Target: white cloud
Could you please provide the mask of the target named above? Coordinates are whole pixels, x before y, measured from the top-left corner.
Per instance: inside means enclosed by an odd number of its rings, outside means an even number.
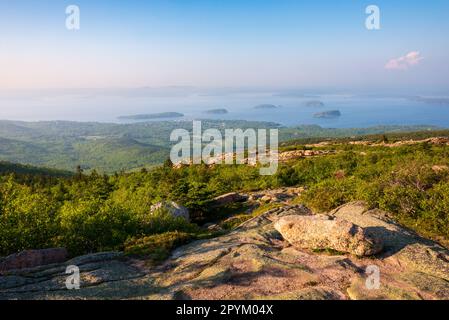
[[[418,64],[421,60],[425,59],[420,55],[420,52],[416,51],[412,51],[405,55],[398,58],[393,59],[389,60],[385,66],[385,69],[394,70],[406,70],[413,66]]]

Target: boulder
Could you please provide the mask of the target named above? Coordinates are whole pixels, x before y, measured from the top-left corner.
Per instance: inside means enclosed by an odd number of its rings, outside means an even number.
[[[296,215],[292,216],[281,217],[274,225],[275,229],[280,232],[284,239],[296,247],[310,249],[332,249],[341,252],[350,253],[359,256],[369,256],[379,253],[383,247],[381,239],[370,234],[364,229],[346,220],[338,218],[334,218],[327,215],[323,215],[301,216]]]
[[[62,263],[68,259],[68,251],[64,248],[49,248],[51,249],[32,250],[28,250],[7,256],[0,261],[0,272],[30,268],[58,263]]]
[[[263,202],[269,202],[273,201],[273,199],[272,195],[265,195],[259,199]]]
[[[248,200],[248,196],[236,192],[232,192],[217,197],[213,199],[213,205],[218,207],[227,205],[233,203],[246,201]]]
[[[449,167],[445,165],[434,165],[433,167],[432,165],[432,170],[437,173],[444,172],[444,171],[448,171],[449,169]]]
[[[154,212],[162,210],[168,212],[171,216],[176,217],[181,217],[188,221],[190,220],[190,217],[189,212],[187,208],[176,203],[177,202],[169,201],[164,201],[155,204],[151,206],[150,211],[152,215]]]
[[[315,154],[314,151],[310,150],[305,150],[304,153],[305,156],[313,156]]]

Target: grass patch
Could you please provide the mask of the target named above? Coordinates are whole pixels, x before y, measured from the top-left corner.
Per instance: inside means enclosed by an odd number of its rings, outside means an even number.
[[[241,214],[229,217],[229,218],[220,223],[221,227],[226,230],[230,230],[234,229],[239,226],[243,223],[268,211],[272,209],[284,206],[284,204],[278,203],[268,203],[270,204],[265,204],[260,206],[249,214]]]
[[[285,204],[273,202],[273,203],[264,204],[260,206],[251,213],[252,217],[256,217],[272,209],[273,209],[285,206]]]
[[[247,221],[253,217],[253,215],[251,214],[246,214],[242,215],[237,215],[229,218],[220,223],[220,227],[221,227],[226,230],[231,230],[237,227],[246,221]]]
[[[154,264],[160,263],[169,257],[171,251],[176,248],[191,241],[196,237],[192,234],[176,231],[174,232],[170,232],[138,238],[132,238],[126,241],[124,251],[126,255],[144,257]]]

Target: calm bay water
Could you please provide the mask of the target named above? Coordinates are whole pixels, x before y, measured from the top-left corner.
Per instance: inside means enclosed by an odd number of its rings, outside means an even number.
[[[280,97],[269,94],[232,94],[216,96],[190,96],[163,98],[111,96],[64,96],[33,98],[0,98],[0,119],[21,120],[29,121],[52,120],[90,121],[105,122],[121,122],[116,118],[123,115],[144,114],[162,112],[180,112],[185,114],[184,120],[205,118],[214,119],[267,121],[275,122],[288,126],[303,124],[315,124],[325,127],[345,128],[352,127],[365,127],[379,125],[415,125],[422,124],[449,127],[449,105],[435,105],[413,101],[403,98],[363,98],[355,96],[333,95],[305,98]],[[342,114],[340,118],[330,119],[319,119],[313,117],[313,113],[338,109]],[[230,113],[223,115],[217,115],[205,114],[206,109],[226,108]],[[314,107],[306,106],[306,101],[317,100],[324,102],[325,107]],[[253,109],[258,104],[273,104],[281,107],[274,109]]]

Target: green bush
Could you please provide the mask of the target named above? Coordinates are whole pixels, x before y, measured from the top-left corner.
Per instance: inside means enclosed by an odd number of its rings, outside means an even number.
[[[189,233],[195,233],[199,232],[200,228],[196,224],[187,222],[183,217],[174,217],[166,211],[162,210],[158,210],[150,214],[149,212],[144,215],[138,216],[138,220],[140,225],[138,233],[142,235],[157,234],[169,231],[179,231]]]
[[[449,238],[449,182],[440,182],[431,189],[427,197],[423,200],[421,204],[423,211],[417,223],[421,227],[419,228],[427,231],[429,235],[438,235],[438,237],[448,240]]]
[[[300,198],[312,209],[319,212],[326,212],[355,199],[357,184],[361,182],[359,180],[351,178],[347,178],[343,179],[328,179],[311,186]]]
[[[127,238],[131,235],[137,234],[139,230],[139,222],[136,217],[126,210],[115,205],[106,204],[99,200],[67,202],[61,209],[58,219],[60,230],[60,235],[58,238],[58,244],[68,249],[71,254],[79,254],[87,252],[114,250],[120,249]]]
[[[48,196],[40,192],[34,192],[30,187],[19,185],[10,180],[0,186],[0,256],[27,249],[34,249],[50,247],[53,245],[53,241],[58,232],[55,217],[59,206]]]

